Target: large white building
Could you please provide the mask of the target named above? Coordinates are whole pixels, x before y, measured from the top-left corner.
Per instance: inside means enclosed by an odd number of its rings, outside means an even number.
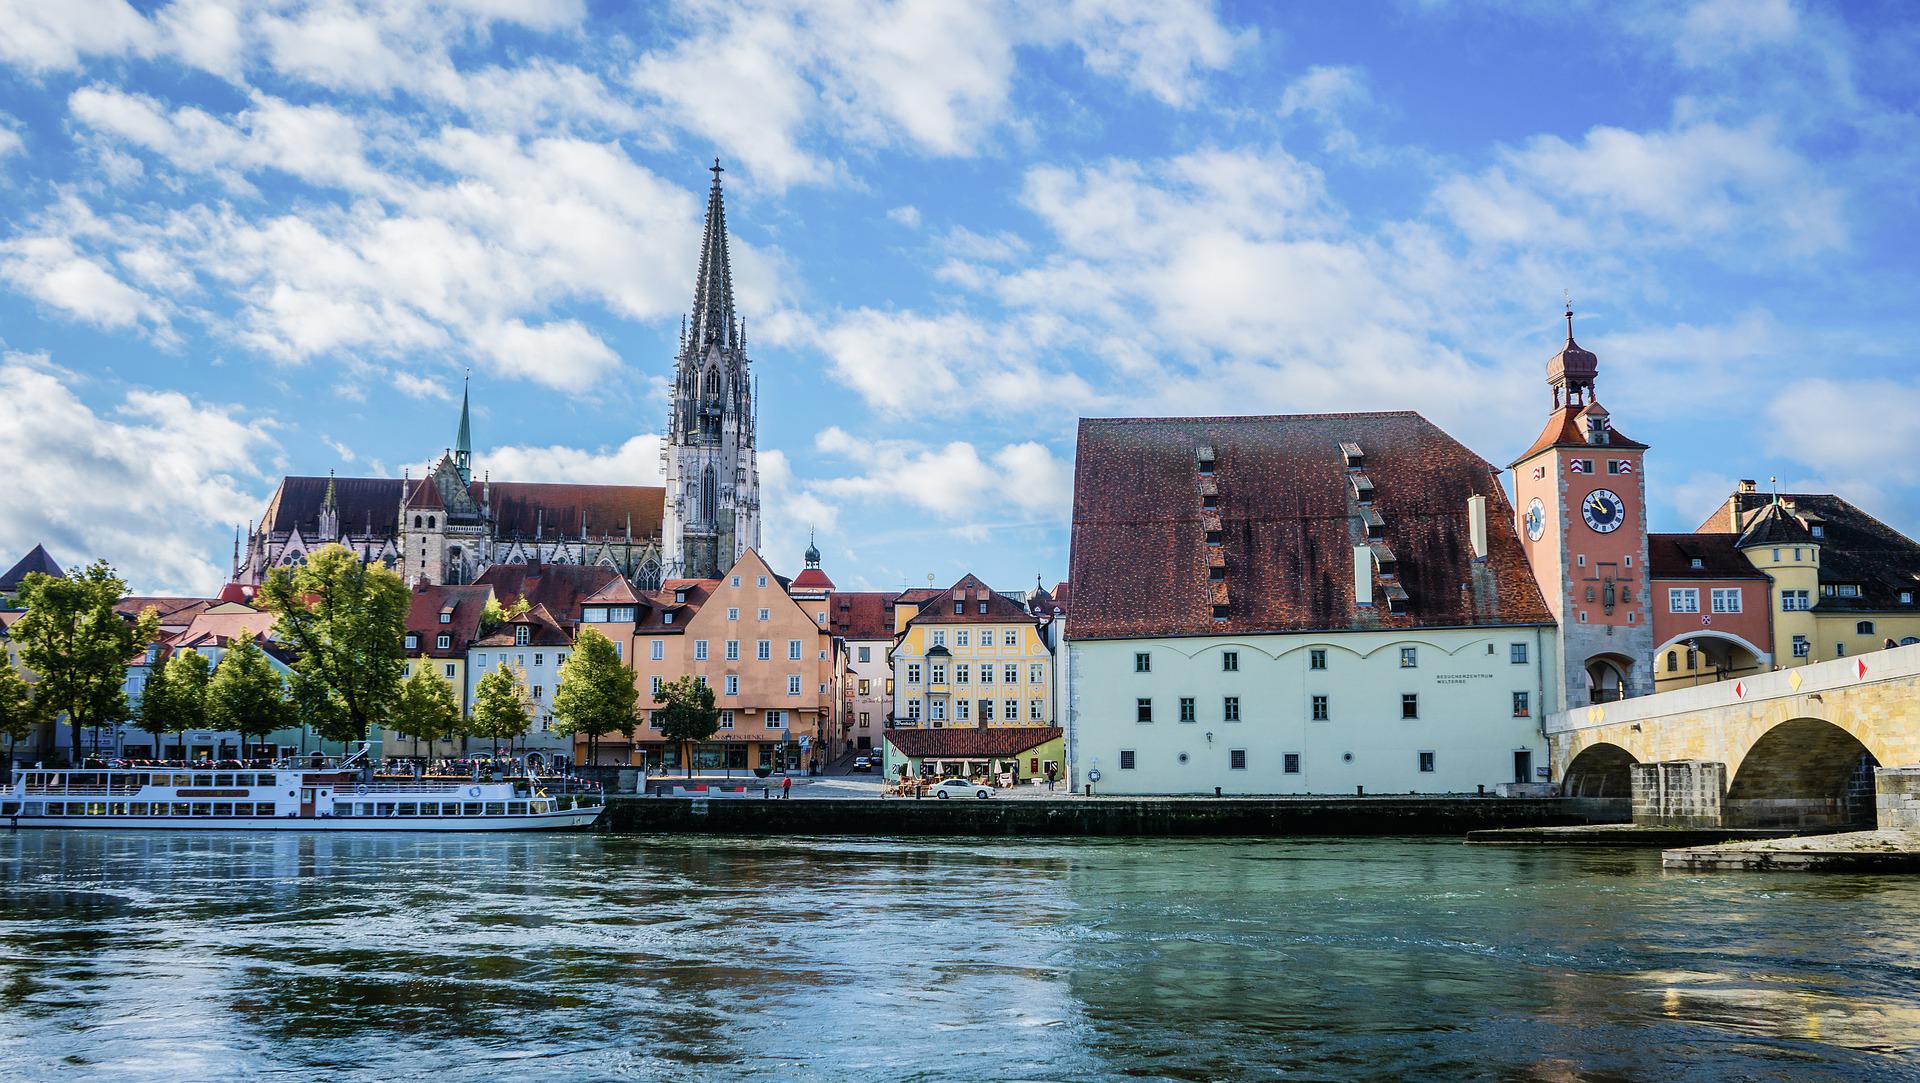
[[[1496,469],[1414,412],[1398,412],[1237,418],[1083,420],[1079,429],[1067,631],[1067,755],[1073,788],[1111,794],[1461,793],[1546,778],[1542,710],[1556,702],[1554,624],[1526,562]]]

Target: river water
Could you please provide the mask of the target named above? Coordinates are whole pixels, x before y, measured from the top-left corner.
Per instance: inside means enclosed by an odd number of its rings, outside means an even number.
[[[1097,841],[297,834],[0,832],[0,1078],[397,1080],[695,1078],[992,1080],[1134,1078],[1838,1079],[1920,1076],[1920,881],[1807,876],[1663,874],[1656,853],[1467,847],[1453,840]]]

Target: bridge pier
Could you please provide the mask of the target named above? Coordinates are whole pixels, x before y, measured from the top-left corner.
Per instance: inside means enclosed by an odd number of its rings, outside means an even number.
[[[1636,826],[1710,828],[1726,827],[1727,768],[1724,763],[1700,760],[1679,760],[1631,764],[1632,820]]]
[[[1878,828],[1882,830],[1920,831],[1920,767],[1909,766],[1892,768],[1882,767],[1875,771],[1875,796]]]

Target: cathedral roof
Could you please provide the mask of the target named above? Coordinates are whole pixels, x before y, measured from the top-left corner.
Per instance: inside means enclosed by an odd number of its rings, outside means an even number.
[[[1084,419],[1079,423],[1071,546],[1071,634],[1088,638],[1245,634],[1271,632],[1549,624],[1552,620],[1516,534],[1509,501],[1492,466],[1417,413],[1402,411],[1255,417]],[[1367,540],[1355,494],[1353,464],[1362,461],[1371,484],[1368,506],[1383,518],[1372,607],[1355,598],[1355,548]],[[1486,500],[1488,558],[1476,561],[1471,541],[1470,498]],[[1206,488],[1217,507],[1203,507]]]
[[[656,486],[506,482],[476,482],[469,488],[476,500],[488,497],[497,536],[534,538],[537,532],[545,538],[579,538],[583,527],[594,537],[624,536],[630,523],[635,540],[659,538],[664,506],[664,488]]]
[[[406,495],[403,479],[377,478],[287,476],[283,478],[270,498],[261,520],[260,529],[269,533],[287,534],[297,529],[306,537],[316,537],[319,516],[330,482],[334,488],[341,531],[359,536],[370,529],[376,536],[390,536],[394,533],[396,516]]]
[[[2,575],[0,573],[0,590],[16,591],[27,574],[38,572],[56,577],[64,577],[64,572],[41,544],[37,544]]]

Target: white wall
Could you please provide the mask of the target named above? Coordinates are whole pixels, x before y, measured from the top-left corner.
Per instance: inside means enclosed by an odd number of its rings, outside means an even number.
[[[1531,749],[1535,781],[1549,764],[1540,727],[1545,707],[1552,703],[1553,639],[1549,628],[1494,628],[1114,640],[1069,640],[1069,773],[1075,792],[1083,791],[1092,769],[1100,772],[1095,794],[1236,793],[1249,794],[1391,792],[1465,792],[1514,781],[1514,750]],[[1530,717],[1512,717],[1512,692],[1530,693]],[[1328,695],[1329,721],[1311,720],[1311,696]],[[1418,694],[1418,720],[1401,719],[1402,693]],[[1239,696],[1241,722],[1223,721],[1223,698]],[[1195,698],[1196,722],[1179,722],[1179,698]],[[1136,722],[1136,699],[1153,699],[1153,722]],[[1310,649],[1326,649],[1327,669],[1310,670]],[[1222,654],[1231,650],[1239,654],[1238,672],[1223,671]],[[1284,754],[1300,753],[1300,773],[1284,773]],[[1135,673],[1137,651],[1151,654],[1151,673]],[[1232,749],[1247,750],[1246,769],[1229,768]],[[1402,668],[1401,647],[1417,648],[1417,666]],[[1510,662],[1510,645],[1527,644],[1525,664]],[[1434,771],[1419,771],[1420,751],[1434,752]],[[1120,752],[1135,753],[1135,767],[1122,770]]]
[[[469,649],[466,671],[467,685],[465,701],[470,711],[475,698],[478,681],[489,670],[498,667],[502,659],[518,670],[535,707],[526,737],[514,742],[514,748],[573,756],[574,739],[553,734],[546,728],[552,712],[552,702],[558,687],[560,665],[573,649],[570,645],[554,646],[513,645]],[[475,752],[491,751],[491,742],[476,738],[468,743]],[[541,689],[538,697],[531,696],[534,688]]]

